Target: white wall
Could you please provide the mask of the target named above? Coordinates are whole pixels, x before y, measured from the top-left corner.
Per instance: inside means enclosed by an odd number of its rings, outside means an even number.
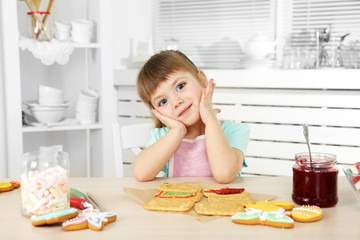
[[[5,104],[4,89],[4,85],[3,64],[3,50],[2,52],[3,45],[2,34],[0,30],[0,178],[2,178],[6,177],[6,168],[7,170],[6,161],[6,148],[5,133],[6,135],[5,128]],[[2,19],[2,13],[0,10],[0,19]],[[1,4],[2,4],[0,1],[0,9],[2,9]],[[1,25],[3,21],[0,20]]]
[[[125,68],[124,64],[121,61],[121,59],[125,59],[129,57],[130,53],[130,40],[132,39],[137,42],[146,42],[152,35],[152,17],[151,12],[153,0],[120,0],[122,1],[113,0],[113,11],[114,47],[115,54],[114,55],[114,68]]]

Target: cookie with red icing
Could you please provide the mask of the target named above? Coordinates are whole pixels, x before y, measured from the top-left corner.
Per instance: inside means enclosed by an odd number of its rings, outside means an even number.
[[[208,197],[208,201],[211,202],[221,203],[223,202],[236,203],[240,204],[244,206],[247,204],[255,203],[255,202],[247,193],[244,188],[208,188],[204,189],[204,196]]]

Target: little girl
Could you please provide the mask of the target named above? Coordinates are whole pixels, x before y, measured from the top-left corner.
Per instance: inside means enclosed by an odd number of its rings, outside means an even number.
[[[137,84],[138,93],[142,100],[152,111],[156,128],[151,132],[152,138],[145,149],[136,157],[134,164],[134,175],[138,181],[146,181],[153,180],[156,176],[179,177],[206,177],[213,176],[218,183],[229,183],[237,176],[239,176],[242,166],[246,166],[244,157],[249,138],[249,128],[247,124],[241,124],[228,121],[219,122],[216,115],[221,110],[212,108],[212,98],[215,86],[213,79],[208,81],[203,71],[198,70],[191,60],[179,51],[168,50],[159,53],[151,57],[145,64],[138,75]]]

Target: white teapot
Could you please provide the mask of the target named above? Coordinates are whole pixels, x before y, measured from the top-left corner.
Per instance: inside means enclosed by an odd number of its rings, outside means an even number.
[[[273,41],[268,37],[259,32],[254,36],[244,43],[239,42],[241,46],[244,53],[248,56],[253,59],[264,59],[270,55],[274,50],[276,45],[276,41]]]

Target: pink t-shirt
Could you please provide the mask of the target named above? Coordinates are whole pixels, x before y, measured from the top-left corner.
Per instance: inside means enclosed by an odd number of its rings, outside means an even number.
[[[169,162],[169,177],[189,177],[193,176],[202,177],[209,177],[213,176],[211,170],[208,159],[206,148],[205,140],[205,136],[202,135],[192,140],[183,139],[172,157]]]

